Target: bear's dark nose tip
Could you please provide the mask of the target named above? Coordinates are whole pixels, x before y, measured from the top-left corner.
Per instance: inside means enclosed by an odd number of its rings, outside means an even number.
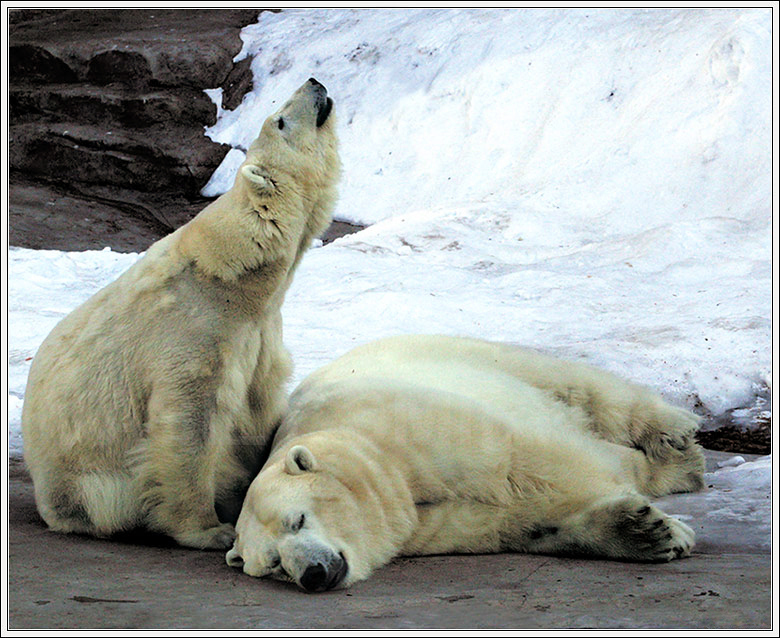
[[[308,566],[300,580],[301,585],[306,591],[315,592],[324,589],[327,581],[327,570],[320,562],[315,565]]]
[[[300,579],[300,584],[303,589],[309,592],[319,592],[332,589],[343,581],[348,571],[348,564],[342,552],[337,555],[329,557],[326,559],[327,566],[321,562],[316,563],[307,567]]]
[[[324,87],[322,84],[313,77],[310,77],[308,81],[312,84],[316,86],[323,86],[324,89]]]

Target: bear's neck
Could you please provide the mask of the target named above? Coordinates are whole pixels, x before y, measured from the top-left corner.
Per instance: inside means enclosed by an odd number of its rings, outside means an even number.
[[[315,232],[321,232],[322,221],[284,227],[272,220],[262,218],[249,208],[246,200],[239,191],[229,191],[213,202],[197,216],[178,231],[176,246],[183,262],[192,264],[203,277],[214,278],[232,290],[241,292],[254,307],[280,307],[293,278],[293,274],[313,239]]]

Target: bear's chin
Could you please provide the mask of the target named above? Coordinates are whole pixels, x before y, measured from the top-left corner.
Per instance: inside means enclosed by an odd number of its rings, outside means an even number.
[[[329,96],[324,103],[319,107],[316,124],[318,128],[322,126],[327,120],[332,110],[333,105],[333,101]]]

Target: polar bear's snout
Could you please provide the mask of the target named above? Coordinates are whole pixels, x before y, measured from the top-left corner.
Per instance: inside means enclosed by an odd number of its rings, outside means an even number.
[[[333,556],[331,560],[326,563],[319,561],[306,567],[299,581],[302,588],[309,592],[319,592],[332,589],[342,582],[348,571],[348,566],[342,552]]]
[[[341,583],[346,577],[348,570],[348,563],[343,553],[322,538],[319,533],[309,530],[287,535],[278,545],[281,567],[288,576],[306,592],[320,592],[332,589]]]
[[[319,128],[326,122],[332,110],[333,104],[332,98],[328,97],[327,90],[319,81],[312,77],[307,81],[314,87],[317,112],[316,126]]]

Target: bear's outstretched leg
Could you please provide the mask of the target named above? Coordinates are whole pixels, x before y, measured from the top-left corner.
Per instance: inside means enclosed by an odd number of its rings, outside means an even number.
[[[641,492],[656,496],[677,492],[699,491],[704,486],[703,475],[705,467],[704,453],[693,437],[698,429],[698,418],[687,411],[667,404],[659,397],[644,389],[619,380],[611,380],[605,385],[592,384],[581,388],[567,387],[565,391],[556,391],[554,396],[570,405],[581,407],[588,415],[588,428],[598,436],[610,442],[639,450],[644,454],[649,465],[649,477]]]
[[[563,361],[517,348],[513,357],[511,348],[507,353],[512,373],[527,383],[551,393],[556,399],[580,408],[588,415],[590,428],[594,433],[611,442],[642,449],[651,456],[665,456],[670,449],[682,450],[689,447],[698,428],[698,417],[686,410],[669,405],[659,396],[649,390],[600,369],[578,362]]]
[[[698,417],[687,411],[670,405],[649,391],[625,382],[625,399],[615,395],[611,390],[603,392],[597,387],[590,387],[587,398],[583,403],[590,419],[591,429],[598,435],[609,441],[637,449],[644,454],[649,465],[648,482],[640,489],[644,493],[655,496],[678,492],[689,492],[701,490],[704,485],[703,475],[705,468],[704,453],[693,437],[699,426]]]
[[[492,348],[487,352],[501,368],[524,381],[551,394],[556,399],[581,410],[585,415],[588,429],[597,436],[609,442],[641,450],[652,466],[653,480],[646,493],[656,495],[700,490],[703,486],[704,456],[694,437],[699,425],[699,417],[686,410],[670,405],[653,392],[606,372],[582,363],[562,361],[515,347],[500,347],[498,357]]]
[[[524,548],[527,552],[571,555],[578,554],[603,558],[644,562],[663,562],[689,555],[694,544],[694,532],[684,523],[666,514],[649,503],[647,499],[637,494],[625,494],[604,498],[558,524],[552,523],[535,526],[528,534],[528,541]]]

